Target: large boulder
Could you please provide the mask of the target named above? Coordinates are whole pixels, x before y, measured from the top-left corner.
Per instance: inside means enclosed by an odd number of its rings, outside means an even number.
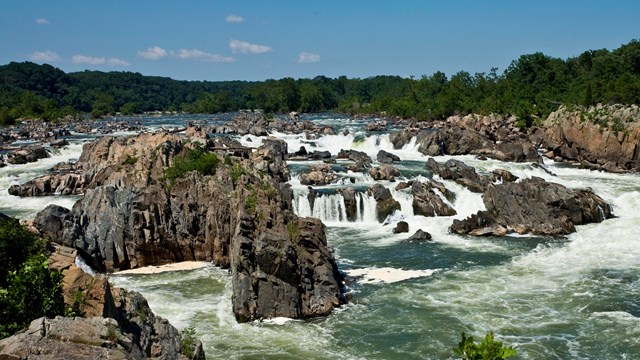
[[[540,178],[535,177],[517,182],[498,184],[488,188],[484,193],[483,200],[487,211],[481,211],[464,220],[454,220],[450,230],[455,233],[461,234],[502,236],[508,233],[515,232],[520,234],[531,233],[539,235],[549,235],[553,236],[564,235],[575,232],[575,226],[595,222],[600,222],[613,216],[610,205],[590,190],[586,189],[575,190],[567,188],[559,184],[547,182]]]
[[[384,222],[387,217],[392,214],[396,211],[401,209],[400,203],[393,198],[389,189],[386,188],[380,184],[375,184],[367,190],[370,196],[373,196],[376,201],[376,208],[377,218],[380,223]]]
[[[457,214],[456,210],[449,204],[455,199],[455,194],[444,187],[444,185],[435,181],[431,180],[424,182],[414,180],[411,187],[413,198],[412,207],[413,205],[414,214],[430,217],[437,216],[452,216]]]
[[[333,170],[330,165],[323,163],[313,165],[308,172],[300,175],[300,183],[303,185],[326,185],[334,182],[338,180],[338,176]]]
[[[384,150],[380,150],[377,155],[377,161],[381,163],[388,164],[401,161],[401,159],[396,155],[388,152]]]
[[[382,180],[395,181],[395,177],[401,174],[399,170],[391,165],[385,164],[378,167],[374,167],[370,168],[368,172],[371,177],[375,180]]]

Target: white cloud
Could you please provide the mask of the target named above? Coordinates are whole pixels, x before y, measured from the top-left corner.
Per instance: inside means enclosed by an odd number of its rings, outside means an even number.
[[[35,20],[36,24],[41,25],[46,25],[50,24],[49,20],[48,20],[44,18],[38,18]]]
[[[208,62],[215,62],[219,63],[228,62],[232,62],[236,60],[232,57],[227,57],[215,54],[208,53],[198,49],[190,49],[192,50],[185,49],[181,49],[177,51],[177,56],[182,59],[195,59]]]
[[[312,63],[319,62],[320,60],[320,55],[318,54],[306,52],[301,52],[299,55],[299,63]]]
[[[167,51],[161,47],[155,46],[143,51],[138,51],[137,54],[140,57],[150,60],[157,60],[167,56]]]
[[[110,58],[105,62],[110,66],[118,66],[127,67],[132,65],[128,62],[124,60],[116,58]]]
[[[131,64],[126,61],[116,58],[93,57],[89,56],[79,55],[74,55],[72,58],[72,62],[76,64],[95,65],[121,66],[130,66]]]
[[[242,17],[234,14],[230,14],[224,19],[229,23],[242,23],[246,20]]]
[[[35,52],[30,56],[31,60],[38,62],[54,62],[59,60],[60,59],[59,55],[54,52],[47,50],[48,51],[40,52]]]
[[[242,53],[259,54],[274,51],[271,47],[264,45],[253,44],[239,40],[231,39],[229,45],[233,53]]]

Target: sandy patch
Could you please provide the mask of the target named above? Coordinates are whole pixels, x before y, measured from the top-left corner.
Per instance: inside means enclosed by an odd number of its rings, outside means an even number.
[[[202,268],[210,265],[211,263],[207,262],[197,261],[185,261],[183,262],[175,263],[158,266],[150,266],[139,268],[120,271],[113,273],[118,275],[135,274],[153,274],[172,271],[192,270]]]

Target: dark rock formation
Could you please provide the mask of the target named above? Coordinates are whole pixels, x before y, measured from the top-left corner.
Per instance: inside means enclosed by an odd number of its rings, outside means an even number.
[[[49,154],[43,146],[39,145],[29,145],[21,148],[10,152],[6,155],[6,161],[10,164],[24,164],[37,161],[37,160],[49,157]]]
[[[394,162],[398,162],[402,160],[396,155],[383,150],[380,150],[377,155],[377,161],[381,163],[390,164]]]
[[[428,156],[477,154],[504,161],[525,162],[540,162],[541,158],[537,153],[535,147],[528,139],[515,125],[515,119],[505,119],[494,117],[479,117],[475,115],[470,115],[462,118],[455,116],[451,117],[444,121],[425,124],[425,128],[420,129],[412,127],[391,134],[390,139],[395,148],[400,148],[409,142],[414,136],[418,145],[418,151]]]
[[[483,200],[487,210],[479,212],[464,220],[454,220],[450,230],[459,234],[469,234],[479,236],[485,235],[502,236],[511,232],[516,232],[520,234],[530,233],[551,236],[564,235],[574,232],[576,225],[598,222],[613,217],[610,206],[601,198],[589,190],[573,190],[556,183],[549,183],[540,178],[535,177],[515,183],[513,182],[494,185],[485,191]]]
[[[405,233],[409,232],[409,226],[407,222],[403,221],[399,221],[396,225],[396,226],[392,231],[394,234],[399,233]]]
[[[342,188],[337,191],[343,196],[346,210],[347,220],[352,222],[357,220],[357,216],[358,208],[359,204],[358,203],[359,198],[355,189],[351,188]]]
[[[413,195],[413,206],[414,214],[431,217],[436,216],[450,216],[458,214],[443,198],[447,199],[449,202],[455,200],[455,194],[450,191],[442,184],[432,180],[428,180],[427,183],[414,180],[411,187]]]
[[[426,232],[421,229],[419,229],[419,230],[406,240],[411,241],[427,241],[432,239],[432,237],[430,233]]]
[[[443,164],[436,162],[433,158],[429,158],[426,164],[427,168],[432,171],[443,179],[448,180],[452,180],[466,187],[473,192],[483,192],[491,184],[491,180],[489,177],[477,174],[474,168],[469,166],[458,160],[454,159],[449,159]]]
[[[367,123],[365,127],[367,131],[386,131],[387,129],[387,122],[383,120],[382,121],[372,122]]]
[[[367,190],[370,195],[373,196],[377,203],[376,208],[378,221],[381,223],[390,215],[396,211],[401,209],[400,203],[395,200],[392,196],[389,190],[380,184],[375,184]]]
[[[341,277],[324,238],[324,228],[310,220],[298,219],[291,211],[292,191],[284,182],[288,177],[285,163],[286,143],[280,140],[265,140],[263,147],[238,157],[227,154],[224,161],[220,161],[209,176],[196,171],[186,173],[171,185],[164,180],[165,166],[171,165],[175,157],[183,156],[188,145],[174,135],[140,136],[126,140],[121,139],[99,140],[100,145],[87,145],[78,164],[98,174],[92,177],[93,188],[87,189],[84,197],[75,204],[72,211],[51,205],[37,215],[33,225],[55,242],[74,248],[97,270],[110,271],[189,260],[211,261],[232,271],[234,286],[233,307],[239,321],[281,316],[303,318],[327,314],[341,302]],[[106,172],[110,163],[122,163],[121,143],[138,149],[136,163],[122,166],[121,171]]]
[[[365,153],[360,151],[354,150],[347,150],[341,149],[337,156],[337,159],[348,159],[353,161],[354,163],[347,166],[348,169],[355,172],[359,172],[363,171],[371,166],[372,161],[370,157]]]

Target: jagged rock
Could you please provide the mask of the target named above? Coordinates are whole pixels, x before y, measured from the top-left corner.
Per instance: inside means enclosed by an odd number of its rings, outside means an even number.
[[[40,159],[48,158],[49,154],[43,146],[39,145],[30,145],[8,153],[6,159],[9,164],[17,164],[19,165],[34,162]]]
[[[316,150],[312,152],[307,154],[308,159],[311,160],[321,160],[331,158],[331,153],[328,151],[320,151]]]
[[[0,340],[0,358],[15,359],[175,359],[185,359],[203,360],[205,356],[200,340],[195,340],[189,350],[194,355],[188,358],[183,352],[181,344],[182,334],[165,319],[157,316],[150,310],[145,299],[138,293],[115,289],[108,300],[113,313],[108,317],[58,317],[54,319],[40,318],[32,321],[28,328],[10,337]]]
[[[383,150],[380,150],[377,155],[377,161],[381,163],[390,164],[394,162],[398,162],[402,160],[396,155]]]
[[[379,167],[373,167],[368,170],[370,176],[375,180],[382,180],[395,181],[395,177],[400,175],[400,171],[396,168],[387,164],[385,164]]]
[[[409,232],[409,226],[407,222],[403,221],[399,221],[396,226],[392,231],[394,234],[399,233],[405,233]]]
[[[410,188],[413,184],[413,180],[411,180],[407,182],[401,182],[396,186],[395,190],[402,190],[408,188]]]
[[[372,161],[370,157],[365,153],[360,151],[354,150],[347,150],[341,149],[337,156],[338,159],[348,159],[354,161],[354,163],[347,166],[347,170],[348,169],[355,172],[359,172],[363,171],[371,166]]]
[[[640,145],[640,108],[636,105],[627,106],[617,105],[598,105],[588,108],[576,107],[572,109],[562,106],[556,111],[550,114],[542,127],[538,129],[531,135],[531,139],[549,152],[556,161],[569,161],[582,163],[589,168],[614,172],[635,171],[640,171],[640,153],[638,149]]]
[[[308,173],[300,174],[300,183],[303,185],[324,185],[332,183],[338,180],[338,175],[334,172],[329,164],[321,163],[322,164],[317,164],[311,167]]]
[[[99,145],[93,144],[86,147],[78,163],[100,174],[92,178],[93,188],[86,190],[84,197],[76,203],[71,211],[51,206],[39,213],[34,224],[42,233],[51,237],[54,242],[74,248],[92,267],[101,271],[110,271],[189,260],[211,261],[230,270],[234,278],[233,307],[239,321],[275,316],[302,318],[327,314],[342,302],[340,275],[324,238],[324,228],[306,220],[299,220],[292,212],[292,191],[286,182],[287,172],[283,157],[287,154],[286,143],[280,140],[266,139],[263,146],[252,152],[240,150],[242,157],[226,156],[208,176],[194,170],[183,175],[170,186],[163,179],[166,167],[172,164],[176,156],[183,156],[186,144],[172,135],[155,135],[143,138],[98,140]],[[121,165],[125,170],[108,172],[106,164],[122,163],[122,143],[137,149],[135,164]]]
[[[425,166],[443,179],[448,180],[452,180],[466,187],[473,192],[483,192],[491,184],[491,180],[489,177],[477,174],[474,168],[469,166],[458,160],[454,159],[449,159],[443,164],[436,162],[433,158],[429,158]]]
[[[396,150],[407,144],[415,137],[419,152],[430,156],[447,155],[458,155],[477,154],[504,161],[525,162],[538,162],[542,161],[537,153],[534,145],[514,125],[516,120],[485,117],[481,117],[470,115],[462,118],[453,116],[442,122],[432,122],[422,129],[410,128],[390,134],[390,139]]]
[[[373,196],[377,203],[376,206],[377,218],[380,223],[384,222],[385,219],[396,211],[401,209],[400,203],[393,198],[389,190],[380,184],[375,184],[367,190],[370,195]]]
[[[358,205],[358,199],[356,196],[356,190],[352,188],[343,188],[338,190],[338,191],[342,196],[344,200],[345,206],[345,211],[347,216],[347,220],[352,222],[357,220]]]
[[[431,217],[436,216],[450,216],[458,214],[443,198],[443,197],[449,201],[454,200],[455,195],[442,184],[432,180],[428,180],[427,183],[414,180],[411,188],[413,195],[413,206],[414,214]]]
[[[384,121],[371,122],[367,123],[365,127],[367,131],[386,131],[387,129],[387,122],[383,120]]]
[[[502,236],[511,232],[557,236],[575,232],[575,225],[597,222],[613,217],[610,206],[605,201],[590,190],[573,190],[556,183],[549,183],[540,178],[535,177],[516,182],[512,182],[494,185],[485,190],[483,200],[487,210],[479,212],[464,220],[454,220],[450,230],[459,234],[469,234],[479,236],[489,235]]]
[[[421,229],[419,229],[419,230],[406,240],[411,241],[427,241],[432,239],[432,237],[430,233],[426,232]]]

